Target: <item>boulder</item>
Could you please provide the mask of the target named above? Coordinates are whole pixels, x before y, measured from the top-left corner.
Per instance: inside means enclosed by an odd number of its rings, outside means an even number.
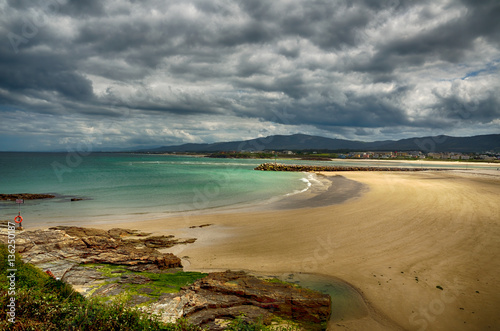
[[[80,285],[78,286],[93,284],[97,280],[103,280],[107,278],[101,274],[103,273],[93,269],[80,266],[74,266],[66,272],[61,279],[66,282],[73,285]]]
[[[175,237],[172,235],[168,235],[170,236],[152,236],[144,239],[143,242],[146,247],[153,248],[166,248],[174,246],[176,244],[176,240],[171,240]]]
[[[159,269],[163,269],[178,268],[182,267],[181,260],[181,259],[173,254],[169,253],[166,253],[161,256],[157,257],[155,262]]]

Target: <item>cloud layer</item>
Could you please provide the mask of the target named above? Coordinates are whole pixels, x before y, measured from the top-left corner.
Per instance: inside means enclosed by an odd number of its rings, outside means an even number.
[[[371,1],[322,0],[294,1],[260,1],[192,0],[179,2],[152,0],[79,1],[73,0],[26,1],[0,1],[0,14],[2,18],[0,52],[0,150],[44,150],[71,147],[83,141],[94,143],[96,149],[108,146],[168,145],[189,142],[210,142],[279,134],[303,133],[362,140],[392,139],[436,134],[469,135],[500,132],[500,3],[496,1],[409,1],[401,0]]]

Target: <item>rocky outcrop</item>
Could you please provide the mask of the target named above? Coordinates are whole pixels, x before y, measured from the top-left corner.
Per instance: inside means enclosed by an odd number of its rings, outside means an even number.
[[[330,296],[312,290],[300,288],[288,283],[274,282],[260,279],[242,272],[227,271],[223,272],[212,273],[189,286],[184,288],[178,293],[166,295],[157,302],[150,305],[147,310],[159,313],[164,321],[171,321],[181,317],[185,317],[194,324],[205,326],[212,330],[223,330],[215,320],[225,319],[230,320],[242,315],[247,319],[254,321],[260,318],[268,325],[275,316],[287,319],[310,323],[309,329],[321,329],[322,323],[327,322],[330,315],[331,303]]]
[[[278,318],[300,322],[304,325],[306,330],[323,330],[330,315],[331,301],[329,296],[315,291],[304,289],[288,283],[260,279],[243,272],[235,272],[231,271],[212,273],[207,276],[200,274],[191,279],[199,279],[190,285],[181,288],[180,292],[173,293],[186,283],[182,283],[176,287],[164,280],[166,276],[159,273],[170,273],[172,268],[182,267],[180,259],[172,254],[162,253],[155,249],[195,241],[191,239],[181,241],[171,236],[155,236],[124,229],[114,229],[107,231],[99,229],[60,226],[44,230],[24,231],[16,235],[16,248],[25,262],[31,263],[45,270],[50,270],[54,276],[70,284],[85,296],[99,296],[109,300],[126,295],[130,299],[126,304],[160,316],[163,321],[170,322],[182,317],[194,324],[203,326],[210,330],[223,330],[225,323],[235,318],[243,316],[247,321],[256,322],[261,319],[266,325]],[[8,235],[0,233],[0,239],[5,242]],[[186,273],[179,272],[173,274],[177,279]]]
[[[214,224],[207,223],[207,224],[195,225],[188,227],[192,229],[197,228],[201,228],[211,226]]]
[[[14,201],[17,199],[24,199],[28,200],[39,199],[43,199],[54,198],[55,196],[56,195],[48,194],[36,194],[24,193],[21,193],[17,194],[0,194],[0,200],[7,200]]]
[[[170,236],[143,237],[145,234],[123,229],[114,229],[107,231],[99,229],[75,227],[59,226],[44,230],[26,231],[19,233],[16,237],[16,249],[22,256],[24,261],[36,265],[45,270],[50,269],[56,278],[63,278],[68,271],[80,264],[97,263],[113,264],[134,267],[152,272],[158,272],[165,269],[182,267],[180,258],[170,253],[161,253],[155,248],[167,248],[177,244],[193,243],[195,239],[180,240]],[[1,239],[6,242],[7,236],[3,235]]]
[[[429,171],[448,170],[443,168],[414,168],[392,167],[368,167],[346,166],[324,166],[302,165],[292,165],[269,163],[264,163],[254,168],[254,170],[269,171],[280,171],[303,172],[332,171],[406,171],[404,172],[413,171]]]

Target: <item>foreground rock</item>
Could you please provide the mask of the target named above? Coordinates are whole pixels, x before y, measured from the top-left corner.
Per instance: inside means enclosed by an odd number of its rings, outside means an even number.
[[[159,301],[148,306],[145,310],[159,314],[165,322],[184,317],[194,324],[208,327],[211,330],[223,330],[221,320],[230,320],[243,315],[250,321],[256,321],[261,318],[265,324],[270,324],[275,317],[298,321],[308,325],[307,330],[323,329],[330,316],[331,302],[330,296],[316,291],[296,287],[292,284],[263,280],[242,272],[227,271],[223,272],[213,273],[176,293],[165,295]]]
[[[307,330],[324,330],[330,314],[331,300],[329,296],[315,291],[299,288],[291,284],[260,279],[242,272],[228,271],[208,274],[181,272],[181,260],[173,254],[162,253],[156,249],[192,242],[196,239],[179,240],[171,236],[157,236],[124,229],[114,229],[107,231],[99,229],[60,226],[44,230],[24,231],[16,235],[16,249],[21,255],[24,261],[35,265],[68,283],[85,296],[97,296],[109,301],[119,298],[129,298],[126,304],[160,316],[167,323],[182,317],[194,324],[203,326],[210,330],[223,330],[228,321],[241,316],[250,322],[262,321],[266,324],[275,323],[277,319],[292,320],[298,322]],[[0,239],[5,243],[7,239],[6,231],[0,233]],[[177,281],[165,281],[170,275]],[[182,276],[189,281],[178,281]]]
[[[179,240],[169,236],[141,237],[148,234],[139,233],[130,230],[120,229],[112,229],[108,231],[99,229],[59,226],[45,230],[25,231],[16,235],[16,249],[22,256],[24,261],[35,265],[45,270],[50,269],[55,277],[64,279],[71,276],[71,270],[80,264],[103,263],[135,267],[138,271],[145,270],[152,272],[159,272],[165,269],[182,267],[180,258],[172,254],[159,252],[156,248],[168,248],[174,245],[194,242],[195,239]],[[6,243],[7,236],[3,233],[1,240]],[[126,238],[133,236],[136,238]]]

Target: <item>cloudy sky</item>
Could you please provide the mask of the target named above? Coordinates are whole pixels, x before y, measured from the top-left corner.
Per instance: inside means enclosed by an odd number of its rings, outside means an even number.
[[[500,0],[382,0],[378,1],[318,0],[185,0],[181,1],[139,0],[0,0],[0,150],[47,150],[76,148],[83,144],[92,148],[165,145],[237,140],[279,134],[301,133],[367,141],[442,134],[465,136],[500,132]]]

